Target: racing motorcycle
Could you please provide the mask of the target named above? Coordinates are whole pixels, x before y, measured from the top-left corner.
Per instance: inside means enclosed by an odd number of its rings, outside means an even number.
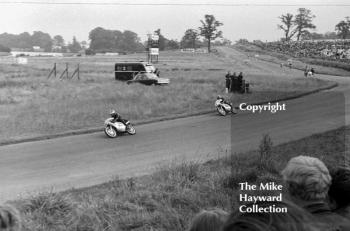
[[[215,101],[215,105],[216,109],[220,115],[224,116],[228,114],[229,113],[231,113],[236,114],[237,112],[235,108],[230,104],[224,102],[220,99],[219,99]]]
[[[107,136],[111,138],[115,138],[119,135],[125,133],[132,135],[136,134],[136,130],[130,122],[131,121],[126,121],[125,125],[121,122],[116,122],[112,123],[113,118],[109,118],[104,122],[105,128],[104,126],[104,131]]]

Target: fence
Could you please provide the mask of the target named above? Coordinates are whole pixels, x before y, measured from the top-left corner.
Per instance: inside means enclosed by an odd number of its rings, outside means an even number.
[[[71,75],[69,75],[69,66],[66,62],[64,71],[60,74],[59,79],[73,79],[75,75],[76,77],[77,75],[77,79],[80,80],[80,64],[78,63],[75,69]],[[54,65],[47,77],[49,79],[51,76],[55,78],[58,76],[57,69],[57,65],[55,62]]]

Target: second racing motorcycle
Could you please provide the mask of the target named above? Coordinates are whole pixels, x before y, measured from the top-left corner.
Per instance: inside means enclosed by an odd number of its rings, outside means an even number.
[[[227,102],[221,98],[219,98],[215,101],[215,105],[216,109],[220,115],[225,116],[229,113],[231,113],[236,114],[237,112],[235,108],[233,107],[231,103]]]
[[[104,123],[104,131],[107,136],[111,138],[115,138],[119,135],[125,133],[132,135],[136,134],[136,130],[130,122],[126,120],[125,123],[119,122],[118,121],[113,123],[113,118],[108,118]]]

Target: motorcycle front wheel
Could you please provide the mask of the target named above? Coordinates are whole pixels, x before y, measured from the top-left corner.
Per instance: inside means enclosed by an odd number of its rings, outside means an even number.
[[[225,110],[222,106],[218,106],[217,109],[218,113],[223,116],[225,116],[227,114]]]
[[[110,125],[106,125],[108,126],[105,126],[104,131],[106,135],[110,138],[116,138],[118,134],[117,133],[116,129]]]
[[[131,135],[137,134],[136,133],[136,129],[130,124],[129,124],[127,129],[127,133]]]

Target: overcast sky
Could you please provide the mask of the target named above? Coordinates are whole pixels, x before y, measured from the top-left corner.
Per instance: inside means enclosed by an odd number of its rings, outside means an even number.
[[[180,40],[186,29],[200,27],[200,20],[206,14],[212,14],[224,24],[221,28],[224,37],[234,41],[243,38],[250,40],[258,39],[271,41],[281,38],[284,34],[276,28],[279,21],[278,16],[288,12],[294,14],[299,7],[309,8],[315,16],[314,23],[317,27],[316,32],[321,33],[334,30],[335,25],[341,20],[350,15],[350,0],[344,0],[226,0],[177,0],[135,0],[131,1],[121,0],[71,0],[24,0],[20,1],[0,0],[0,34],[5,32],[17,34],[25,31],[31,33],[38,30],[49,33],[52,37],[58,34],[63,36],[66,41],[71,41],[74,35],[79,41],[88,40],[88,32],[99,26],[106,29],[131,30],[137,33],[142,40],[146,40],[146,34],[160,28],[163,35],[168,38]]]

